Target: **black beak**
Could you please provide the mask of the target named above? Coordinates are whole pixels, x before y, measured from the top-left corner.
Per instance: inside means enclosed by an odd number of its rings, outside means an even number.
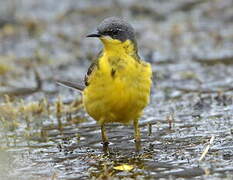
[[[102,36],[98,33],[92,33],[90,34],[89,34],[85,37],[97,37],[98,38]]]

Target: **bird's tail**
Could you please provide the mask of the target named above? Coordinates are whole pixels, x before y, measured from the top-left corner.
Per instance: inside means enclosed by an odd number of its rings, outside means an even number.
[[[82,91],[85,89],[85,85],[83,85],[80,83],[75,83],[70,81],[60,80],[56,80],[56,83],[59,85],[67,87],[73,89],[77,90]]]

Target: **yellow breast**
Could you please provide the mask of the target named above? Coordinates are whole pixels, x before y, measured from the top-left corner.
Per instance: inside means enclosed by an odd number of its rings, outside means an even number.
[[[140,117],[142,111],[148,103],[149,101],[151,82],[151,68],[149,64],[142,61],[136,60],[130,55],[126,53],[122,52],[117,52],[117,54],[115,49],[114,51],[106,51],[100,59],[98,65],[92,73],[89,79],[89,85],[85,88],[84,93],[83,99],[85,108],[89,115],[101,124],[103,123],[114,122],[128,123],[133,120]]]

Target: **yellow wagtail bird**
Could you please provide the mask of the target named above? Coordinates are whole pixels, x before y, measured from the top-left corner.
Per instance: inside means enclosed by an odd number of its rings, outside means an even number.
[[[85,77],[85,86],[81,86],[77,84],[67,81],[59,81],[57,83],[83,91],[83,102],[87,113],[99,123],[101,127],[102,140],[104,144],[108,144],[108,138],[105,129],[105,124],[114,122],[125,123],[125,124],[133,122],[134,126],[134,134],[136,142],[140,142],[140,131],[138,122],[143,110],[149,102],[151,83],[151,79],[152,73],[150,64],[142,61],[138,55],[134,29],[129,23],[119,18],[113,17],[104,20],[97,28],[97,32],[92,34],[87,35],[87,37],[92,37],[99,38],[103,44],[103,49],[97,59],[90,66]]]

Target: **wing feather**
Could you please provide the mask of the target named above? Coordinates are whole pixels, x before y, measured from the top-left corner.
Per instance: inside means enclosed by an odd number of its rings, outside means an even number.
[[[89,83],[89,79],[95,69],[99,67],[99,60],[103,54],[102,51],[100,51],[97,58],[91,63],[90,67],[89,67],[84,79],[85,85],[88,86],[90,82]]]

